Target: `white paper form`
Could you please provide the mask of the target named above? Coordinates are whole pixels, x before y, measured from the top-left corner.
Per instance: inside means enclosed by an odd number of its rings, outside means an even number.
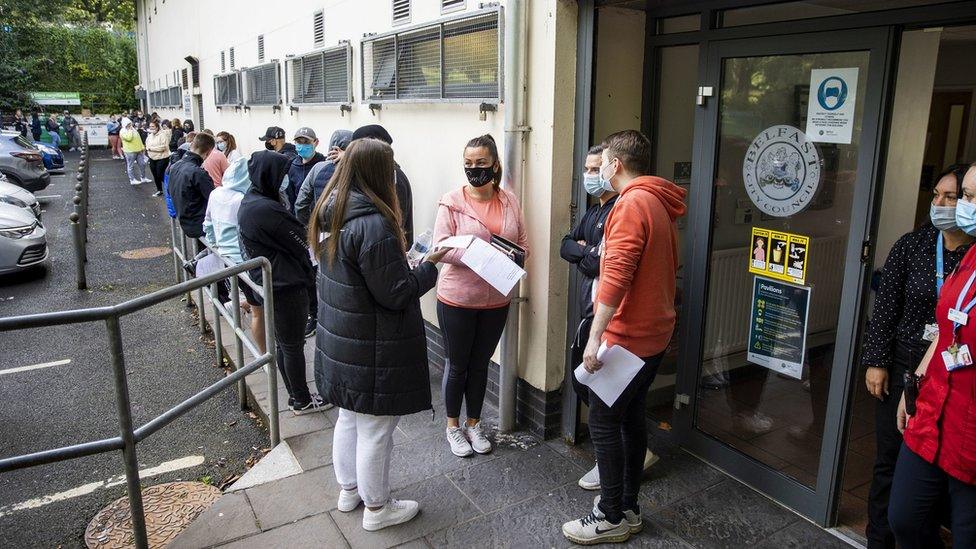
[[[434,246],[434,249],[449,248],[459,248],[464,249],[468,248],[474,238],[474,235],[458,235],[445,238]]]
[[[604,341],[598,351],[597,357],[603,364],[602,368],[591,375],[581,363],[576,369],[574,374],[579,382],[587,386],[608,406],[612,406],[644,365],[644,361],[623,347],[616,345],[608,349]]]
[[[527,273],[505,254],[490,244],[478,238],[474,238],[461,258],[462,262],[502,294],[507,296],[514,287]]]

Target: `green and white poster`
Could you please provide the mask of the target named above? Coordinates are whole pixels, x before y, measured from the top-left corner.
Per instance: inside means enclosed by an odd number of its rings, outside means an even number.
[[[32,100],[39,105],[63,105],[67,106],[74,105],[74,106],[81,105],[80,93],[76,92],[35,92],[31,94]]]
[[[805,350],[810,292],[810,287],[796,285],[756,276],[754,281],[749,344],[746,360],[797,379],[801,379]]]

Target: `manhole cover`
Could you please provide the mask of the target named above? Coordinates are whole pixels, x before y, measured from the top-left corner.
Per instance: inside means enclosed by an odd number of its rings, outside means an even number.
[[[179,534],[201,513],[212,505],[221,495],[220,490],[215,487],[198,482],[172,482],[153,486],[143,489],[143,502],[146,518],[147,534],[150,547],[166,547]],[[134,538],[131,529],[128,497],[122,497],[105,508],[94,517],[86,529],[85,538],[87,547],[93,549],[126,548],[134,546]]]
[[[133,260],[155,258],[172,253],[172,248],[159,246],[161,247],[150,247],[124,251],[120,253],[120,256],[125,259],[131,259]]]

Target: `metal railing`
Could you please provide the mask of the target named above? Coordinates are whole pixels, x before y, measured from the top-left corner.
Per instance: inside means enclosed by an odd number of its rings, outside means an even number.
[[[148,542],[136,451],[136,445],[216,394],[235,384],[242,390],[246,376],[264,367],[268,377],[270,408],[269,421],[272,447],[278,445],[279,437],[274,329],[265,330],[266,352],[260,353],[240,325],[240,309],[237,278],[250,269],[261,268],[264,282],[259,286],[246,277],[242,277],[265,301],[264,313],[266,326],[273,326],[273,301],[271,264],[266,258],[259,257],[217,271],[208,275],[182,281],[170,287],[112,306],[101,307],[0,318],[0,332],[87,322],[105,321],[108,334],[120,432],[120,436],[22,455],[0,459],[0,473],[114,451],[122,450],[135,546],[141,549],[148,547]],[[121,317],[210,285],[213,300],[217,299],[216,284],[227,277],[231,280],[233,311],[229,313],[223,305],[215,303],[215,310],[222,316],[229,319],[236,338],[239,358],[236,370],[138,428],[133,427],[132,414],[122,339]],[[243,364],[243,345],[247,345],[256,358],[247,364]],[[218,334],[217,350],[219,359],[223,352]],[[219,317],[215,315],[217,326],[213,333],[220,334]],[[203,325],[206,317],[200,309],[200,321]]]
[[[69,214],[69,219],[72,229],[76,266],[77,289],[82,290],[87,289],[87,281],[86,264],[88,260],[87,253],[89,209],[90,167],[91,162],[88,137],[88,131],[81,131],[82,147],[76,175],[75,195],[72,200],[73,206],[73,212]]]

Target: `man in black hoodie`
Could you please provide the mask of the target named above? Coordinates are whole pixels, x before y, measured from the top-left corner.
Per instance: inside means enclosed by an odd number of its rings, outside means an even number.
[[[271,262],[273,281],[272,293],[278,368],[289,394],[289,406],[296,415],[327,409],[319,396],[310,393],[306,380],[306,363],[304,353],[304,332],[308,308],[308,286],[314,279],[314,271],[309,257],[305,228],[282,203],[280,190],[291,163],[286,156],[273,151],[260,151],[251,155],[248,165],[251,186],[242,201],[238,214],[239,239],[245,260],[263,256]],[[248,272],[253,281],[261,284],[264,278],[259,268]]]
[[[413,232],[412,189],[409,180],[398,164],[395,165],[396,192],[402,216],[403,227],[408,247],[413,245]],[[371,138],[378,139],[392,146],[392,137],[382,125],[368,125],[359,128],[353,132],[352,140],[363,138]]]
[[[210,194],[214,190],[213,180],[200,166],[213,149],[215,144],[213,137],[207,134],[199,133],[194,137],[189,150],[183,156],[181,160],[172,165],[168,178],[168,191],[181,226],[186,236],[196,239],[204,235],[203,223]]]
[[[287,144],[285,130],[279,127],[274,126],[266,128],[266,134],[258,139],[264,142],[267,150],[278,152],[287,156],[290,162],[299,156],[294,144],[288,143]]]

